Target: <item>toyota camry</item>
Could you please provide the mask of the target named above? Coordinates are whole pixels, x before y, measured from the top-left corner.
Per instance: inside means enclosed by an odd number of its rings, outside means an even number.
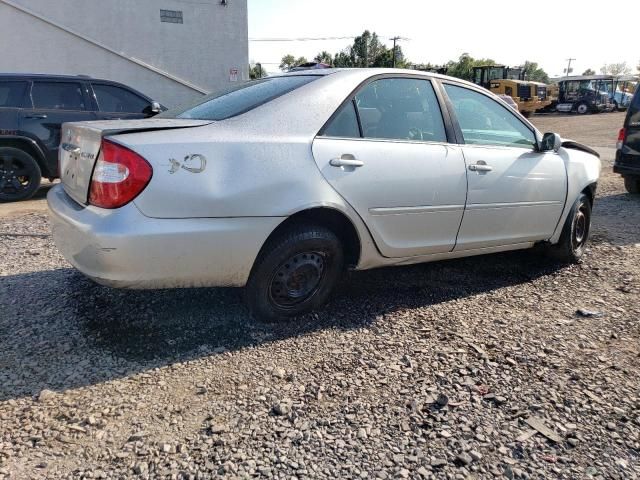
[[[68,261],[92,280],[111,287],[145,289],[230,286],[245,287],[248,306],[255,318],[278,320],[303,314],[324,305],[344,269],[363,270],[544,246],[564,262],[576,262],[583,256],[588,239],[600,161],[594,150],[551,133],[544,134],[493,94],[468,82],[440,75],[404,70],[351,69],[341,70],[324,69],[295,72],[239,84],[152,119],[64,124],[59,158],[62,182],[48,194],[55,242]]]

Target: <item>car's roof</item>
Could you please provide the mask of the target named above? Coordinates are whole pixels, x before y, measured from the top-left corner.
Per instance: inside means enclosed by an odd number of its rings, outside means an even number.
[[[294,71],[273,75],[270,77],[295,76],[303,76],[307,75],[324,76],[328,76],[336,74],[372,77],[380,75],[419,75],[428,78],[435,78],[444,79],[466,84],[477,87],[477,85],[462,79],[432,72],[408,69],[378,68],[331,68],[327,69],[322,69]]]
[[[44,79],[67,80],[80,80],[101,81],[106,82],[119,83],[111,80],[107,80],[94,78],[87,75],[65,75],[57,74],[35,73],[0,73],[0,79],[11,79],[13,80],[22,78],[27,79]]]

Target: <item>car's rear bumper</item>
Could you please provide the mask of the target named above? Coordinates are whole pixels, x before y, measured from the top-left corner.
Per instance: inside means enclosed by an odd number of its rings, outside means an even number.
[[[230,286],[244,286],[260,249],[270,234],[285,219],[281,218],[176,219],[156,219],[145,217],[133,203],[116,210],[107,210],[79,205],[66,194],[61,184],[49,191],[48,198],[54,240],[64,257],[81,272],[98,283],[119,288],[145,289]]]
[[[631,175],[640,176],[640,158],[637,165],[632,165],[617,163],[614,164],[613,169],[614,173],[625,175]]]

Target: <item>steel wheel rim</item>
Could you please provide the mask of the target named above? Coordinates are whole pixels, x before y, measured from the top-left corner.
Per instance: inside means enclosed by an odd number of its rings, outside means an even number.
[[[581,203],[577,212],[574,220],[573,239],[573,243],[574,251],[580,250],[585,244],[587,240],[589,227],[588,215],[586,205],[583,203]]]
[[[20,159],[7,155],[0,157],[0,193],[7,195],[18,194],[28,189],[32,181],[32,179],[26,166]]]
[[[587,105],[582,104],[580,105],[579,105],[577,110],[579,114],[584,114],[586,113],[588,109]]]
[[[326,272],[326,255],[319,252],[304,252],[293,256],[279,266],[271,281],[269,288],[269,294],[271,302],[281,309],[292,309],[312,298],[320,288]]]

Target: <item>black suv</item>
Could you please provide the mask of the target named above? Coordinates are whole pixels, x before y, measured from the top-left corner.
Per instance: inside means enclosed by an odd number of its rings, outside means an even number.
[[[150,117],[164,110],[162,106],[139,92],[119,83],[82,76],[67,76],[32,74],[0,74],[0,202],[29,199],[38,189],[43,176],[51,180],[58,177],[57,154],[60,141],[62,123],[66,122],[113,119],[133,119]]]
[[[636,194],[640,193],[640,86],[636,91],[628,110],[624,126],[619,135],[614,172],[621,174],[624,178],[626,190],[630,193]]]

